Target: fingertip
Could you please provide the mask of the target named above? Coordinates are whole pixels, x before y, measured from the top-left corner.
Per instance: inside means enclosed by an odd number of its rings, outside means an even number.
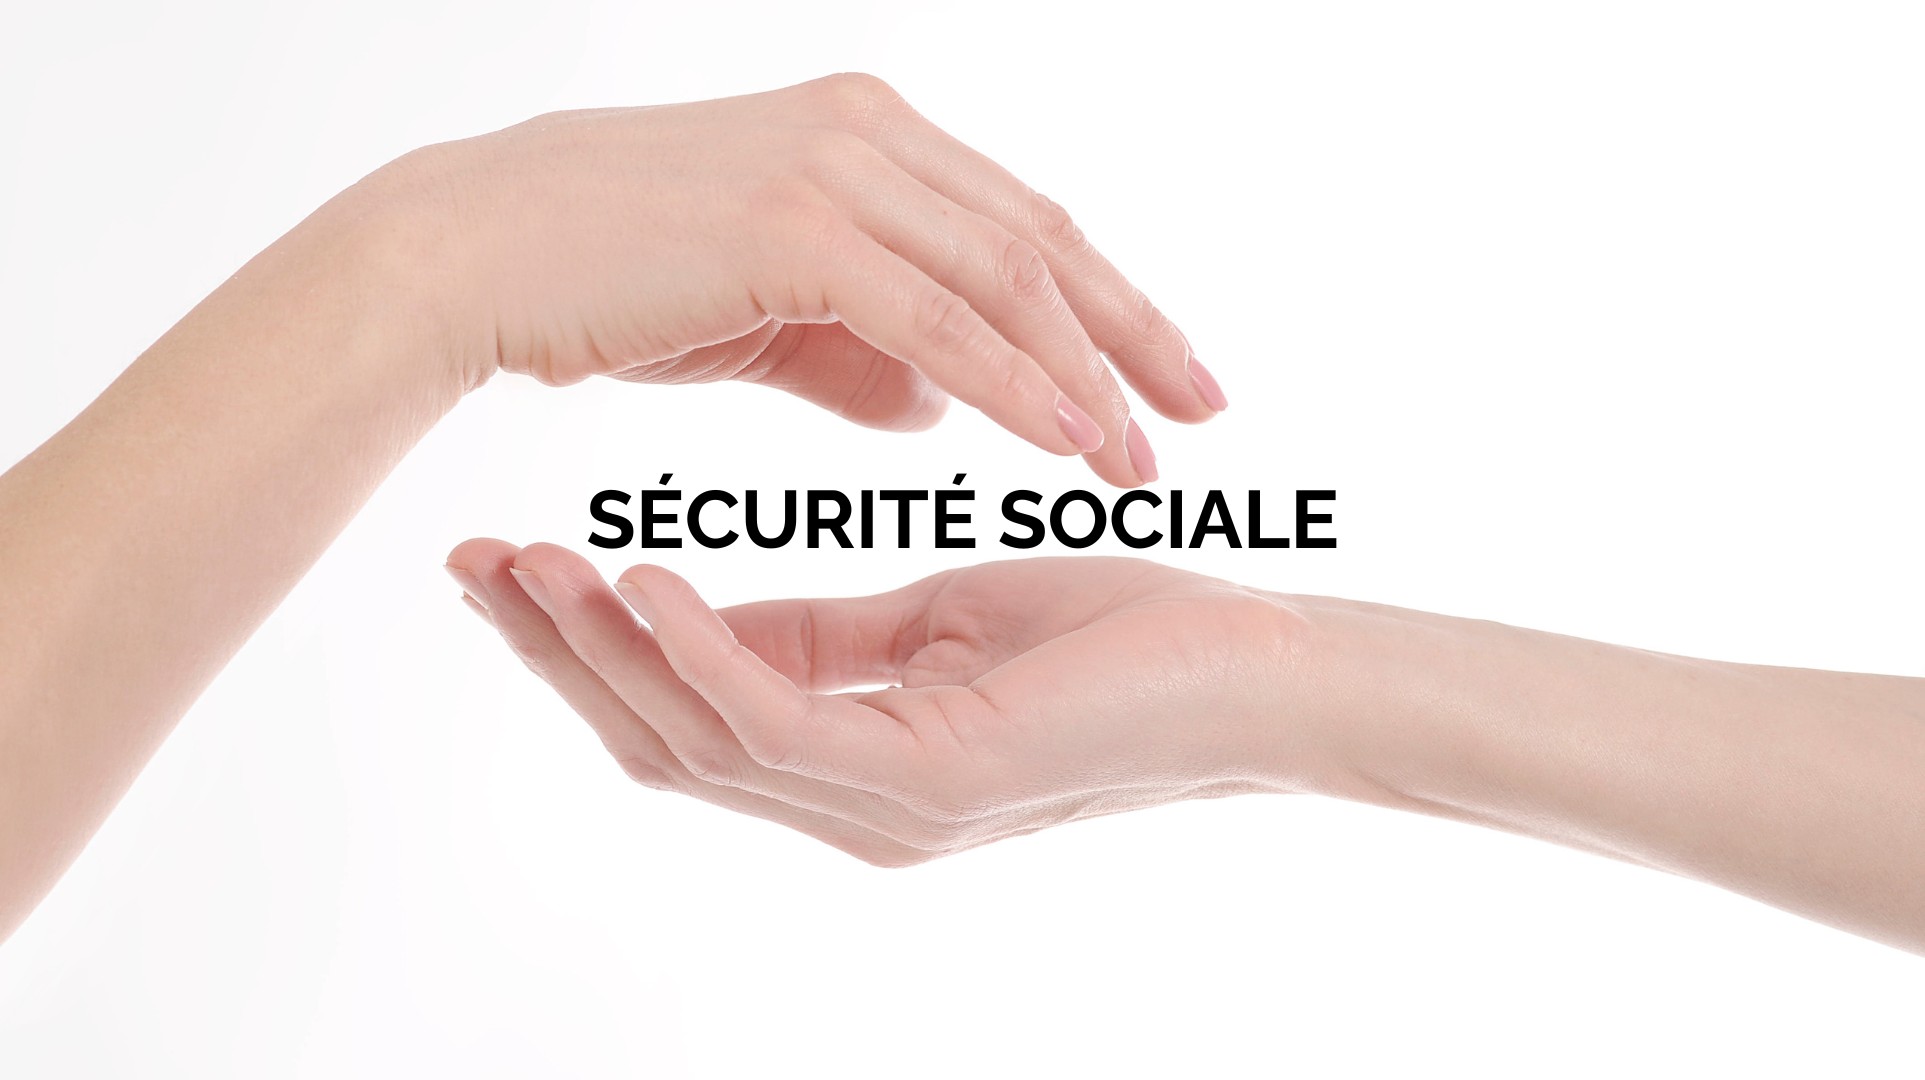
[[[1192,353],[1187,357],[1186,366],[1192,385],[1198,396],[1212,411],[1213,415],[1228,409],[1228,399],[1210,371]]]
[[[574,589],[581,590],[601,584],[601,575],[582,555],[564,546],[546,542],[537,542],[522,548],[513,558],[513,569],[533,573],[552,580],[568,582]]]
[[[1161,416],[1184,424],[1198,424],[1208,421],[1227,408],[1227,395],[1208,368],[1199,363],[1185,336],[1171,323],[1162,332],[1145,334],[1132,343],[1107,349],[1105,353],[1115,371]]]
[[[1127,489],[1135,487],[1143,482],[1129,457],[1128,433],[1133,422],[1125,418],[1121,430],[1121,436],[1110,440],[1103,451],[1093,454],[1084,455],[1084,461],[1097,478],[1114,487]]]
[[[1157,415],[1174,422],[1189,425],[1199,425],[1214,419],[1220,414],[1187,389],[1183,391],[1156,395],[1144,393],[1144,400],[1153,408]]]
[[[556,616],[555,604],[552,591],[539,573],[511,564],[507,569],[510,577],[522,590],[525,595],[551,619]]]
[[[625,579],[618,579],[613,585],[614,590],[628,606],[632,609],[645,625],[652,629],[656,620],[654,605],[646,594],[636,585]]]
[[[651,564],[638,564],[624,571],[614,582],[614,589],[644,621],[654,627],[660,610],[660,600],[673,596],[672,591],[677,584],[684,584],[678,576],[662,567]]]
[[[1207,370],[1192,370],[1190,358],[1178,365],[1164,366],[1151,371],[1140,369],[1118,369],[1141,397],[1159,416],[1182,424],[1201,424],[1214,418],[1221,411],[1213,402],[1225,400],[1222,391]]]
[[[463,566],[451,562],[444,564],[444,570],[462,591],[462,598],[470,607],[477,608],[485,614],[487,591],[475,574]]]
[[[513,559],[519,550],[516,545],[495,538],[471,538],[455,546],[444,560],[446,565],[472,571],[500,562]]]
[[[893,431],[907,433],[926,431],[936,426],[945,416],[951,399],[948,395],[918,373],[914,373],[920,385],[916,387],[915,397],[890,417],[886,423],[875,425]]]
[[[870,403],[858,411],[845,411],[839,415],[864,427],[900,433],[920,432],[934,427],[946,414],[949,396],[919,373],[905,367],[906,377],[917,383],[893,395],[887,403]]]
[[[636,564],[623,571],[617,580],[617,584],[626,584],[645,593],[661,590],[683,581],[680,577],[667,569],[655,564]]]
[[[517,556],[517,564],[526,567],[531,567],[536,563],[559,557],[568,558],[575,557],[573,552],[562,546],[549,542],[539,541],[521,548]]]
[[[858,384],[852,396],[840,403],[836,410],[849,421],[875,429],[902,432],[925,430],[935,425],[945,413],[949,396],[926,376],[907,364],[878,353],[874,370]]]

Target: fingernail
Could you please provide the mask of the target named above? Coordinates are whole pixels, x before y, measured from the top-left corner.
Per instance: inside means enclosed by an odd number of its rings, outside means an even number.
[[[443,568],[462,590],[465,598],[474,606],[479,607],[482,612],[486,612],[485,592],[476,577],[467,570],[445,563]]]
[[[550,593],[538,573],[516,567],[510,567],[509,572],[520,585],[525,593],[546,613],[552,615]]]
[[[652,606],[640,588],[625,580],[618,579],[614,584],[615,590],[643,620],[652,627]]]
[[[493,624],[491,614],[486,607],[470,595],[464,593],[461,598],[464,605],[476,614],[485,622]]]
[[[1153,482],[1157,477],[1155,456],[1145,435],[1135,421],[1132,419],[1127,422],[1126,433],[1126,448],[1130,462],[1143,483]]]
[[[1061,429],[1083,453],[1091,453],[1101,448],[1104,438],[1102,431],[1090,416],[1064,395],[1059,394],[1056,403],[1056,411]]]
[[[1209,371],[1192,355],[1188,358],[1187,365],[1191,380],[1198,394],[1214,411],[1221,412],[1227,408],[1227,399],[1219,385]]]

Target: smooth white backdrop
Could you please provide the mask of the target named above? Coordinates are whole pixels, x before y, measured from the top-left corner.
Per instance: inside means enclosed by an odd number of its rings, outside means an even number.
[[[9,359],[0,402],[0,462],[27,454],[228,272],[331,194],[402,151],[558,108],[685,100],[765,89],[848,68],[882,74],[924,112],[1071,208],[1094,239],[1183,326],[1233,402],[1205,428],[1148,423],[1168,486],[1338,490],[1335,552],[1156,551],[1171,563],[1272,588],[1354,596],[1718,658],[1925,675],[1919,362],[1925,357],[1925,20],[1907,3],[1338,4],[539,4],[353,0],[324,4],[8,4],[0,56],[0,304]],[[1085,474],[957,411],[931,434],[879,435],[756,388],[545,387],[501,378],[436,429],[195,708],[72,872],[0,954],[0,1076],[773,1076],[1615,1074],[1918,1075],[1925,963],[1701,885],[1478,829],[1310,799],[1234,799],[1087,822],[906,871],[878,871],[774,827],[627,784],[583,725],[462,608],[438,564],[468,535],[583,543],[588,495],[673,471],[682,487],[936,487],[960,470],[980,492],[1091,486]],[[683,552],[668,559],[716,601],[873,591],[996,550]],[[596,553],[611,574],[640,555]],[[275,507],[235,507],[235,529]]]

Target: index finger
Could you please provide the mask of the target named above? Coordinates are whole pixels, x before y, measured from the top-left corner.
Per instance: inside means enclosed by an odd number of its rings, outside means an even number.
[[[1065,209],[1028,186],[993,160],[942,130],[903,103],[875,114],[862,136],[907,172],[955,202],[997,222],[1039,249],[1065,298],[1094,342],[1108,354],[1126,381],[1159,413],[1184,423],[1208,420],[1228,404],[1213,376],[1197,360],[1184,334],[1090,242]]]

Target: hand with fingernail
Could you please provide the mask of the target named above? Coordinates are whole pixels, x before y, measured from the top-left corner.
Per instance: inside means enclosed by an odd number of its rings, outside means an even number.
[[[1298,616],[1273,596],[1144,561],[1088,557],[996,563],[946,572],[889,593],[860,599],[771,601],[712,611],[681,578],[657,566],[635,567],[609,585],[583,559],[560,547],[473,540],[453,551],[448,565],[471,607],[590,724],[633,779],[787,825],[874,864],[904,865],[1071,820],[1189,798],[1325,786],[1324,764],[1308,752],[1288,760],[1289,774],[1261,771],[1266,726],[1256,722],[1285,682]],[[891,684],[869,693],[838,693],[865,684]]]
[[[498,132],[417,149],[374,171],[310,214],[233,274],[152,345],[80,416],[0,478],[0,521],[9,552],[0,597],[28,617],[0,620],[0,941],[65,871],[178,718],[420,437],[472,390],[504,371],[560,386],[598,375],[647,385],[736,380],[782,389],[861,424],[907,432],[934,424],[952,395],[1045,452],[1082,456],[1107,483],[1130,487],[1157,479],[1154,455],[1118,380],[1169,419],[1201,423],[1225,408],[1225,397],[1176,327],[1093,246],[1063,209],[921,116],[879,79],[846,73],[767,93],[687,104],[551,113]],[[139,581],[108,605],[88,582]],[[112,679],[96,677],[100,657],[113,657]]]
[[[1187,799],[1262,792],[1321,794],[1490,825],[1698,878],[1904,948],[1925,952],[1925,679],[1712,662],[1338,598],[1274,594],[1136,559],[1082,557],[1000,562],[952,570],[873,597],[762,601],[714,611],[680,577],[658,566],[634,566],[608,586],[585,561],[558,547],[473,539],[451,553],[449,565],[475,610],[590,723],[633,779],[787,825],[877,865],[902,866],[1090,816]]]
[[[1084,455],[1103,480],[1130,487],[1156,478],[1154,455],[1116,380],[1120,374],[1156,412],[1185,423],[1205,421],[1226,407],[1224,394],[1177,328],[1094,247],[1062,208],[925,119],[878,79],[841,74],[775,92],[691,104],[550,114],[494,134],[422,150],[398,163],[383,187],[425,219],[447,221],[437,246],[452,354],[467,363],[471,383],[502,369],[561,385],[599,374],[647,384],[738,379],[784,389],[866,425],[907,431],[933,424],[952,395],[1047,452]]]

